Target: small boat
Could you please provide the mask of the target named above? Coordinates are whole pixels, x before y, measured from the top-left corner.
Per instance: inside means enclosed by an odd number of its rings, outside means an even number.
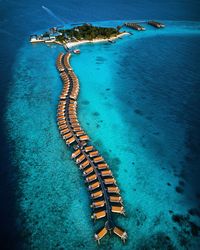
[[[80,49],[74,49],[73,52],[75,54],[80,54]]]

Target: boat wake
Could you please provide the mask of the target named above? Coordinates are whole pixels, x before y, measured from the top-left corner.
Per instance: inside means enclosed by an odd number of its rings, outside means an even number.
[[[44,6],[41,7],[50,15],[50,16],[54,18],[58,21],[59,21],[59,24],[60,22],[63,26],[65,24],[63,20],[56,15],[48,8]]]

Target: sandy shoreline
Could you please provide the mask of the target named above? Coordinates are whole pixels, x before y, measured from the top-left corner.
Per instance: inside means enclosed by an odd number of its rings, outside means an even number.
[[[107,38],[109,39],[100,39],[86,40],[74,42],[69,42],[63,45],[66,46],[69,48],[71,48],[75,46],[81,45],[87,43],[92,43],[105,42],[112,41],[117,39],[125,35],[129,35],[131,33],[125,32],[124,32],[120,34],[115,37]]]

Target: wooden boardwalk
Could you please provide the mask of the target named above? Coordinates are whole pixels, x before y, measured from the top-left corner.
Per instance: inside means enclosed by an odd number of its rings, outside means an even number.
[[[113,214],[125,215],[125,212],[120,191],[116,183],[116,181],[108,165],[98,151],[91,145],[89,137],[81,127],[77,117],[77,99],[79,91],[79,82],[71,67],[69,62],[71,54],[69,53],[65,54],[61,53],[58,57],[56,62],[58,71],[59,71],[63,82],[63,87],[58,106],[57,113],[57,122],[61,135],[67,146],[71,146],[73,150],[71,158],[74,159],[82,172],[89,190],[92,203],[91,207],[93,211],[91,218],[95,220],[104,219],[105,223],[104,227],[99,230],[95,235],[95,239],[99,242],[108,232],[113,232],[121,238],[124,243],[127,238],[127,233],[123,230],[115,225]]]

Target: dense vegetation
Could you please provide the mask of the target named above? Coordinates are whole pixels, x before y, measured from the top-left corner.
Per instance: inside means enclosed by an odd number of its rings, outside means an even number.
[[[120,32],[119,31],[120,27],[115,28],[99,27],[93,26],[89,24],[85,24],[81,26],[77,26],[71,29],[63,30],[59,30],[60,33],[62,33],[62,35],[57,36],[56,39],[61,42],[71,40],[90,40],[98,38],[109,38],[113,36],[117,36]]]

